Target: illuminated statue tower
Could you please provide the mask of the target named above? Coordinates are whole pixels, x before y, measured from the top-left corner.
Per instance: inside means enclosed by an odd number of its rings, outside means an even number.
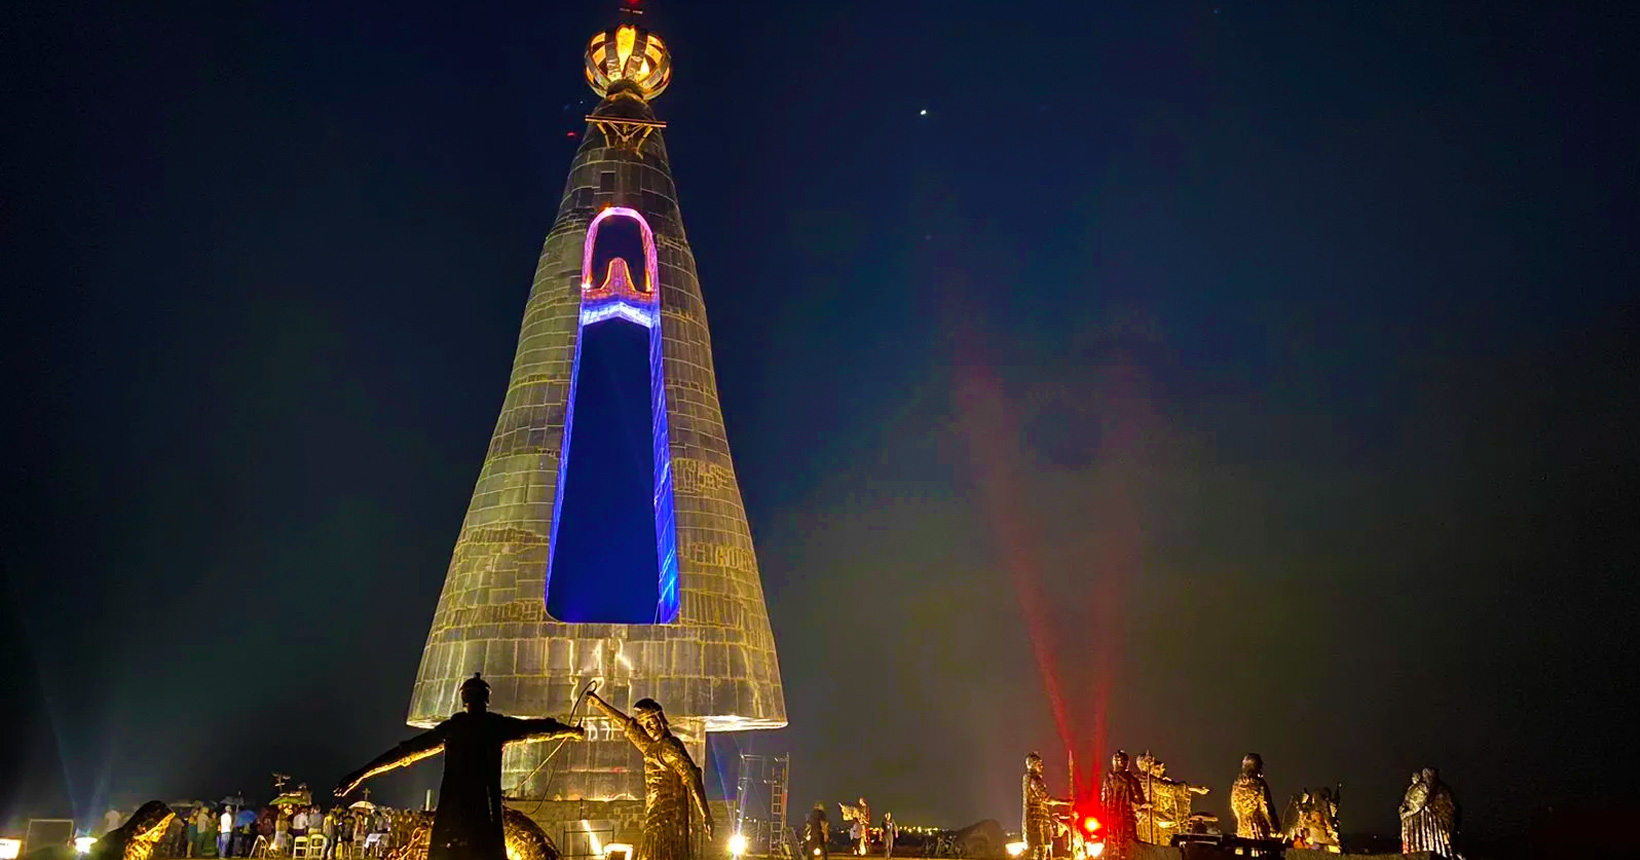
[[[671,58],[662,41],[628,20],[592,38],[586,52],[586,78],[602,100],[592,113],[569,173],[558,214],[540,255],[504,403],[457,541],[414,687],[408,721],[429,727],[456,710],[459,683],[478,670],[493,687],[493,708],[508,715],[565,717],[587,681],[601,680],[600,695],[623,710],[644,696],[658,700],[698,763],[705,764],[705,732],[781,728],[786,722],[781,680],[754,550],[729,449],[716,388],[707,319],[690,246],[686,240],[661,129],[649,105],[670,81]],[[520,797],[570,801],[617,801],[643,798],[641,762],[629,743],[598,719],[588,718],[589,742],[567,744],[542,767],[553,743],[513,747],[505,756],[503,790]]]

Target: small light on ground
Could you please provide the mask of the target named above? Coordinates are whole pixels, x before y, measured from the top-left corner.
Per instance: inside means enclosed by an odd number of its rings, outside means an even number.
[[[21,846],[21,840],[9,838],[4,839],[0,839],[0,860],[15,860],[19,857]]]
[[[98,839],[94,837],[85,836],[87,837],[77,837],[74,842],[75,849],[78,854],[87,854]]]
[[[737,858],[741,857],[747,853],[748,847],[748,840],[743,834],[737,833],[730,837],[728,841],[728,849],[731,855]]]

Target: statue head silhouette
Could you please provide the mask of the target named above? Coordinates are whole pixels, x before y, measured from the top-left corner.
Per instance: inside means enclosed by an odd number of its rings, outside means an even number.
[[[463,704],[469,712],[482,712],[487,710],[490,698],[490,685],[482,679],[481,673],[475,672],[472,677],[463,682],[460,688],[460,693]]]

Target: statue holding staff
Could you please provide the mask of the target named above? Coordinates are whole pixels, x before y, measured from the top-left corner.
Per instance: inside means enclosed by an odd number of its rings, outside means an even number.
[[[624,731],[628,739],[643,756],[645,788],[645,815],[641,844],[636,848],[634,860],[692,860],[696,848],[712,841],[713,817],[706,802],[702,772],[679,739],[671,733],[661,706],[652,699],[644,698],[634,704],[631,716],[615,708],[589,689],[588,701]],[[699,822],[698,830],[691,828],[692,812]]]

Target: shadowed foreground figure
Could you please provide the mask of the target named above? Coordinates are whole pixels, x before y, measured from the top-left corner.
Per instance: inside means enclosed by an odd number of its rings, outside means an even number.
[[[506,860],[501,783],[501,751],[508,742],[584,737],[584,729],[564,725],[550,718],[518,719],[488,712],[489,686],[477,672],[460,687],[465,711],[454,715],[437,726],[398,745],[342,780],[334,792],[341,798],[370,777],[443,752],[446,759],[427,855],[430,860]]]
[[[804,827],[803,853],[805,859],[819,856],[823,860],[829,860],[829,822],[823,803],[817,802],[806,820]]]
[[[588,692],[591,704],[620,727],[642,756],[644,766],[645,796],[645,815],[641,843],[636,849],[634,860],[691,860],[695,848],[711,842],[713,822],[704,791],[702,773],[680,740],[670,732],[661,706],[652,699],[642,699],[633,706],[633,716],[629,716],[609,704],[595,693]],[[700,826],[698,844],[691,837],[691,812],[699,816]]]
[[[151,800],[140,807],[123,825],[105,834],[94,843],[87,855],[87,860],[148,860],[153,855],[155,846],[165,834],[175,814],[163,801]]]

